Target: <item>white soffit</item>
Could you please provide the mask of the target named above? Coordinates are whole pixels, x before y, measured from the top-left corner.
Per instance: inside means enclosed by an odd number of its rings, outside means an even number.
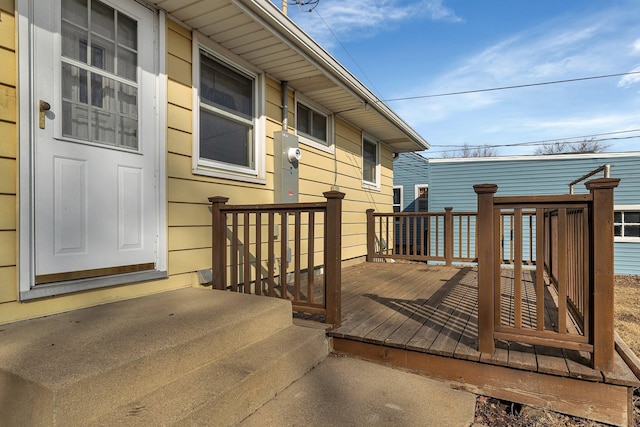
[[[168,12],[171,16],[198,31],[279,81],[287,81],[290,88],[300,92],[310,99],[387,144],[395,151],[421,151],[429,148],[428,142],[407,124],[307,35],[269,0],[147,0],[152,4]]]

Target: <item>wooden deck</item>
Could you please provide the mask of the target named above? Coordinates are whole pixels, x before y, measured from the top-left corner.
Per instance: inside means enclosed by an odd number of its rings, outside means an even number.
[[[364,263],[342,270],[342,325],[330,332],[336,350],[388,364],[421,371],[429,375],[456,382],[460,386],[479,393],[546,407],[575,415],[588,416],[598,402],[616,414],[596,414],[591,418],[615,424],[623,424],[621,412],[629,407],[631,388],[640,384],[623,360],[617,354],[615,372],[603,372],[591,369],[588,353],[497,341],[493,355],[477,352],[477,269],[470,267],[450,267],[412,263]],[[502,321],[512,323],[511,286],[513,271],[504,270],[502,276]],[[535,296],[531,272],[524,271],[524,305],[531,305],[522,321],[535,325]],[[556,305],[552,287],[546,287],[545,304],[551,312]],[[616,397],[627,401],[618,408],[612,409]],[[550,402],[554,397],[549,388],[561,394],[555,397],[560,402]],[[553,316],[547,316],[544,323],[551,324]],[[584,401],[585,406],[575,403],[575,399]]]

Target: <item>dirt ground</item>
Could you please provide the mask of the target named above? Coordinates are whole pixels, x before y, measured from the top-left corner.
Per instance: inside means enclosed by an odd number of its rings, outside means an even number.
[[[476,413],[475,422],[493,427],[558,427],[562,426],[577,427],[593,427],[606,425],[576,417],[572,417],[546,410],[543,410],[483,396],[478,396],[476,403]],[[617,332],[636,354],[640,355],[640,276],[615,276],[615,327]],[[635,426],[640,427],[640,391],[636,389],[634,395],[634,408]]]

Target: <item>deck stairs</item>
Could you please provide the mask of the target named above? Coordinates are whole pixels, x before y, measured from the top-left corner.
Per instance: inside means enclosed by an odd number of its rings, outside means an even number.
[[[311,369],[328,355],[328,344],[323,330],[297,326],[292,323],[291,305],[288,301],[205,289],[188,288],[16,323],[0,326],[0,425],[32,426],[195,425],[233,425],[239,422]]]

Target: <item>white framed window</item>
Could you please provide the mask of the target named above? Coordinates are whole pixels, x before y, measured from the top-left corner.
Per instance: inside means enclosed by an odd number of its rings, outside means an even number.
[[[369,136],[363,134],[362,143],[362,171],[363,187],[370,189],[380,190],[380,153],[379,142]]]
[[[415,200],[414,207],[416,212],[428,212],[428,184],[416,184],[415,187]]]
[[[402,212],[403,210],[403,186],[394,186],[393,189],[393,212]]]
[[[620,205],[614,207],[614,241],[619,242],[640,242],[640,205]]]
[[[299,95],[296,95],[295,104],[295,125],[296,133],[299,137],[301,142],[307,145],[332,153],[334,152],[333,117],[330,113],[311,101]]]
[[[264,183],[264,125],[262,118],[264,92],[262,76],[257,72],[232,61],[196,36],[194,40],[194,63],[193,67],[195,95],[194,106],[194,118],[193,173],[246,181]]]

